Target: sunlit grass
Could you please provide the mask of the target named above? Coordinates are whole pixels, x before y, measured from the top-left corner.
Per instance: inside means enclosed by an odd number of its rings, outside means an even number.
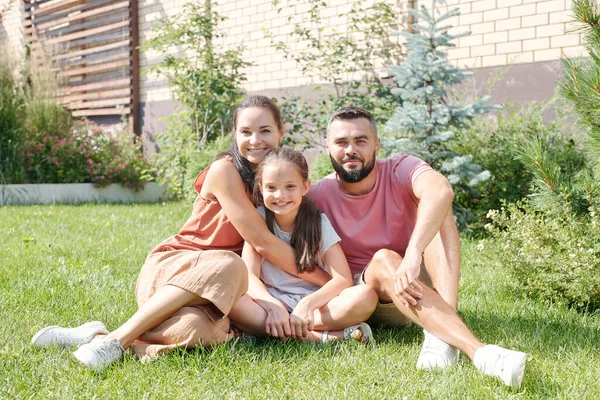
[[[476,252],[474,243],[464,240],[459,313],[482,341],[528,352],[529,356],[523,387],[515,392],[495,379],[481,376],[464,355],[457,366],[442,372],[416,371],[415,365],[422,341],[422,331],[417,328],[393,329],[379,328],[375,329],[376,345],[366,347],[352,343],[328,346],[259,340],[255,342],[231,342],[210,350],[177,351],[144,365],[129,355],[99,376],[80,367],[67,348],[34,349],[29,344],[32,335],[43,326],[56,324],[70,326],[99,318],[112,330],[136,310],[134,291],[137,274],[147,254],[158,242],[177,231],[188,215],[190,207],[182,202],[152,205],[104,205],[0,207],[0,394],[0,398],[304,398],[482,398],[600,398],[600,386],[597,375],[600,370],[600,316],[580,314],[564,308],[530,300],[519,295],[504,268],[485,258],[485,252]]]

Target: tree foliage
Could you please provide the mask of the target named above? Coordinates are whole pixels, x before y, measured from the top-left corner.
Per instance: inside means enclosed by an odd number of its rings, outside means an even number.
[[[303,44],[303,50],[297,50],[287,42],[277,41],[269,31],[265,31],[265,36],[270,39],[273,47],[284,54],[284,58],[294,60],[303,74],[318,84],[313,90],[318,100],[304,101],[298,96],[285,96],[281,104],[282,111],[292,134],[287,136],[288,145],[299,143],[305,147],[320,146],[324,144],[326,125],[333,111],[343,106],[351,105],[364,107],[373,113],[380,123],[385,122],[393,109],[390,88],[382,83],[375,70],[374,59],[380,59],[396,63],[402,56],[401,46],[391,38],[391,32],[397,29],[398,7],[380,0],[366,6],[366,1],[357,1],[346,15],[348,21],[344,31],[330,28],[328,22],[321,14],[328,6],[327,2],[319,0],[308,0],[309,8],[305,15],[297,12],[298,6],[292,1],[276,0],[272,2],[280,13],[285,7],[292,10],[287,22],[293,26],[291,36],[295,42]]]
[[[588,135],[583,148],[587,164],[576,173],[565,171],[548,152],[535,142],[523,147],[518,155],[534,174],[536,191],[533,196],[534,206],[541,211],[584,217],[600,207],[599,195],[600,171],[600,6],[592,0],[573,0],[573,14],[579,25],[579,30],[584,33],[584,46],[591,57],[584,59],[563,59],[565,74],[559,86],[561,94],[568,100],[572,102],[580,118],[579,123],[587,130]]]
[[[165,131],[157,136],[160,151],[155,160],[159,182],[168,184],[170,190],[176,197],[183,197],[185,190],[184,185],[191,161],[204,147],[208,141],[224,136],[228,128],[233,111],[244,95],[242,84],[246,79],[244,68],[251,64],[241,59],[242,47],[234,47],[224,51],[213,43],[225,36],[219,29],[219,25],[226,19],[214,10],[214,2],[186,2],[181,13],[168,19],[164,25],[154,28],[150,39],[141,46],[142,50],[154,50],[163,55],[162,60],[150,67],[149,71],[166,77],[176,98],[185,108],[167,119]]]
[[[486,104],[487,96],[472,104],[448,104],[447,88],[461,82],[472,73],[461,68],[456,67],[449,62],[444,48],[453,47],[453,40],[470,33],[454,34],[449,33],[450,25],[443,25],[446,20],[459,14],[457,9],[435,17],[435,1],[430,10],[423,6],[420,11],[409,9],[408,11],[418,22],[412,25],[414,31],[401,33],[407,38],[408,50],[406,60],[399,65],[390,67],[398,87],[392,90],[397,104],[396,110],[387,123],[386,130],[390,135],[381,139],[385,156],[407,153],[418,156],[446,175],[457,191],[465,193],[470,197],[480,196],[475,186],[489,178],[490,174],[472,161],[472,156],[458,154],[450,149],[449,144],[455,136],[455,131],[468,127],[474,116],[499,107]],[[466,209],[455,204],[454,209],[461,226],[472,219],[472,214]]]

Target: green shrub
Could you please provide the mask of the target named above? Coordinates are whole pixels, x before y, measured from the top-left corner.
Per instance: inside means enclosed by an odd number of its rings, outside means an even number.
[[[183,12],[169,18],[152,29],[151,38],[141,47],[143,51],[153,50],[164,56],[159,62],[150,66],[148,70],[166,78],[178,103],[182,105],[183,109],[165,120],[166,124],[165,130],[156,136],[159,152],[153,161],[156,167],[158,183],[167,185],[169,192],[177,198],[187,197],[190,189],[187,183],[193,173],[188,169],[195,158],[213,140],[221,140],[227,134],[235,106],[242,100],[245,93],[242,85],[246,78],[244,69],[252,64],[242,60],[243,46],[238,46],[227,49],[213,44],[226,36],[220,25],[226,18],[215,10],[216,5],[210,2],[200,2],[188,1],[183,6]],[[176,54],[172,52],[175,47],[179,50]]]
[[[39,142],[31,142],[26,149],[25,160],[29,181],[36,183],[92,183],[102,187],[116,182],[136,190],[143,188],[143,182],[152,177],[148,175],[149,167],[141,151],[141,145],[133,133],[128,130],[121,124],[105,127],[99,126],[90,121],[76,121],[68,134],[61,137],[49,134],[44,131],[39,134]]]
[[[482,241],[479,248],[489,253],[489,257],[510,269],[518,286],[531,296],[569,305],[579,309],[593,310],[600,308],[600,237],[600,214],[598,209],[593,209],[584,216],[577,217],[566,210],[556,209],[554,213],[537,212],[528,201],[506,205],[498,211],[490,211],[487,216],[493,221],[485,227],[494,236],[493,240]]]
[[[43,131],[47,135],[61,137],[61,138],[70,136],[73,121],[70,112],[60,105],[55,102],[35,100],[27,101],[25,108],[26,117],[23,122],[23,128],[25,136],[28,140],[39,141],[39,136]]]
[[[456,138],[452,143],[452,149],[461,154],[471,154],[474,162],[491,173],[491,179],[483,185],[480,198],[465,197],[457,193],[455,201],[475,214],[476,220],[468,226],[471,233],[484,234],[483,227],[486,213],[490,210],[499,209],[503,203],[514,203],[524,198],[531,193],[533,174],[531,170],[525,167],[523,160],[517,156],[522,147],[535,141],[540,143],[543,148],[550,153],[566,174],[571,174],[580,170],[584,164],[582,149],[583,136],[571,130],[572,118],[569,114],[559,115],[555,121],[544,121],[543,114],[549,103],[536,102],[527,104],[510,104],[504,107],[504,111],[498,114],[497,123],[483,118],[477,120],[469,129],[458,132]]]
[[[201,151],[196,152],[192,154],[188,168],[186,172],[186,177],[184,185],[185,197],[186,199],[193,200],[197,194],[194,188],[194,183],[198,174],[207,167],[215,158],[218,154],[228,151],[231,145],[231,135],[225,135],[205,144]]]
[[[532,190],[528,202],[510,205],[499,213],[493,211],[487,214],[495,223],[487,226],[497,239],[504,244],[496,256],[506,265],[510,266],[516,279],[530,295],[568,304],[575,307],[593,310],[600,308],[600,214],[600,142],[598,88],[600,68],[598,24],[600,20],[600,7],[592,0],[573,0],[573,12],[584,34],[584,44],[592,57],[583,62],[564,60],[565,74],[560,86],[562,95],[573,103],[587,136],[581,148],[586,157],[578,159],[579,149],[568,145],[572,140],[559,143],[555,140],[550,143],[543,137],[536,137],[525,143],[520,143],[517,158],[531,175]]]
[[[332,166],[330,158],[326,150],[322,152],[320,152],[311,168],[309,177],[312,182],[316,182],[320,180],[324,177],[334,172],[333,166]]]
[[[23,131],[22,127],[23,123],[23,109],[24,99],[13,76],[10,63],[3,58],[0,62],[0,184],[15,183],[22,183],[25,178],[25,172],[21,162],[22,158]],[[4,51],[1,47],[0,51]]]
[[[325,83],[313,89],[314,100],[306,101],[295,95],[283,96],[280,102],[282,114],[291,134],[285,136],[283,145],[293,147],[297,145],[305,149],[318,146],[324,147],[326,127],[332,112],[344,106],[359,106],[369,110],[380,124],[385,123],[395,108],[390,86],[385,85],[378,79],[374,59],[381,59],[389,63],[398,62],[402,56],[402,45],[392,37],[398,29],[399,8],[387,1],[356,1],[344,16],[348,22],[343,31],[330,26],[329,18],[324,15],[329,6],[326,0],[309,0],[304,2],[272,0],[278,12],[288,8],[292,10],[288,23],[292,28],[290,35],[292,42],[305,44],[301,49],[291,46],[290,42],[276,41],[272,32],[264,29],[265,37],[271,40],[271,46],[282,53],[285,59],[294,60],[304,76],[312,81]]]

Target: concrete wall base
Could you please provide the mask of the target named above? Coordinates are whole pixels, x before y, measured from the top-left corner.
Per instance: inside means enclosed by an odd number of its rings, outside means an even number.
[[[92,202],[99,203],[148,203],[166,200],[165,187],[153,182],[145,184],[144,189],[137,192],[117,184],[112,184],[105,187],[95,187],[91,184],[84,183],[74,184],[32,184],[10,185],[0,185],[0,205],[55,204],[72,204]]]

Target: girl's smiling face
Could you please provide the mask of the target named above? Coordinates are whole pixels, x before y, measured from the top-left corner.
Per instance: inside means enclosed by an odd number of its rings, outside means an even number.
[[[237,116],[235,137],[240,154],[250,162],[256,166],[261,162],[267,152],[272,149],[277,147],[283,137],[283,129],[278,129],[276,120],[270,110],[259,107],[249,107],[241,110]]]
[[[310,181],[304,181],[298,169],[292,164],[288,162],[279,162],[267,165],[262,170],[262,181],[260,185],[261,193],[263,197],[265,207],[272,211],[276,217],[291,214],[295,218],[303,198],[309,191]]]

